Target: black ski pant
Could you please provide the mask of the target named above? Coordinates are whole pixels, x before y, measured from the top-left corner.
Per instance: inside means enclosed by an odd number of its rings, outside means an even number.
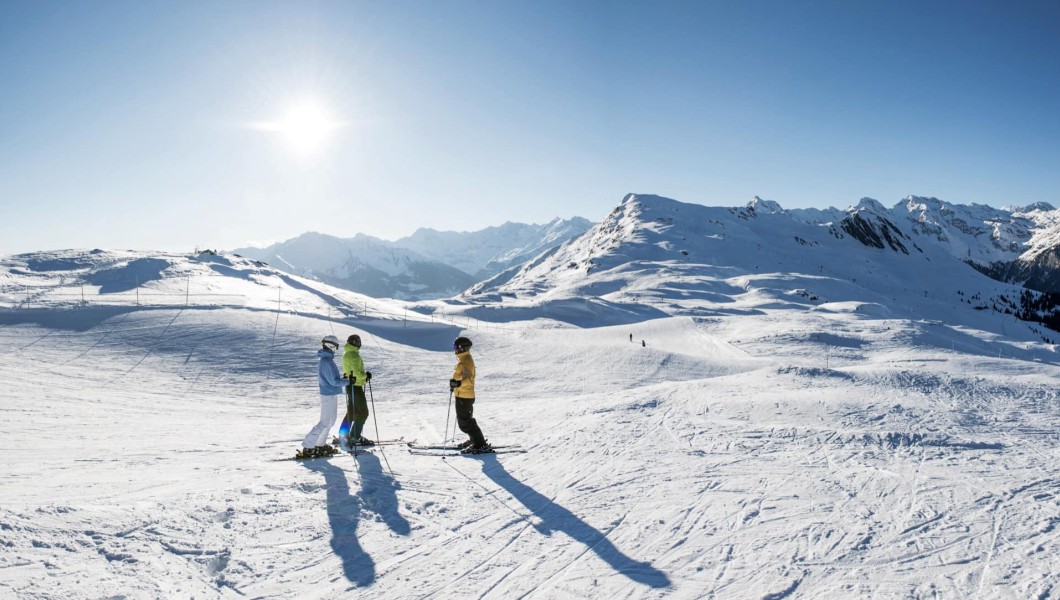
[[[455,401],[456,405],[456,413],[457,423],[460,430],[469,435],[472,442],[477,446],[485,445],[485,439],[476,421],[473,417],[474,398],[464,398],[456,397]]]
[[[355,386],[351,384],[346,386],[347,410],[339,429],[340,435],[350,434],[354,439],[361,437],[364,424],[369,416],[369,412],[367,400],[363,386]]]

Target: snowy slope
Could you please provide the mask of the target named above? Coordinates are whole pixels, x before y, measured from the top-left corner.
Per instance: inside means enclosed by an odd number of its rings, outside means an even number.
[[[710,243],[690,244],[684,205],[651,200],[627,203],[592,234],[598,250],[572,243],[538,262],[581,267],[527,272],[490,303],[436,303],[437,314],[404,313],[403,302],[368,299],[236,258],[115,252],[44,253],[0,259],[0,421],[0,448],[7,457],[0,470],[0,598],[368,598],[969,598],[1051,598],[1060,574],[1060,405],[1057,349],[1010,315],[950,302],[939,290],[966,279],[934,265],[945,251],[876,249],[864,255],[844,229],[797,224],[785,211],[708,209],[711,220],[693,221]],[[368,434],[436,442],[445,436],[453,337],[472,336],[478,369],[476,417],[493,443],[520,444],[528,453],[445,459],[413,455],[396,446],[309,463],[286,461],[318,416],[315,352],[322,335],[362,334],[364,360],[374,375]],[[841,261],[814,252],[832,241],[851,244]],[[453,312],[521,318],[450,321]],[[967,267],[969,281],[1001,286]],[[72,298],[85,282],[87,301]],[[773,255],[780,242],[796,251]],[[598,291],[577,299],[575,289]]]
[[[407,303],[398,300],[374,298],[285,273],[259,261],[210,251],[194,254],[102,250],[96,249],[41,252],[0,258],[0,310],[67,310],[100,307],[120,312],[139,309],[182,308],[242,308],[304,314],[329,319],[356,316],[371,316],[382,321],[432,320],[432,317],[409,311]],[[65,313],[76,321],[76,311]]]
[[[880,315],[934,319],[979,326],[986,322],[981,310],[1007,307],[1021,299],[1022,288],[992,279],[954,256],[954,242],[940,243],[912,230],[879,202],[867,198],[845,211],[786,211],[774,202],[757,198],[745,207],[708,207],[655,196],[630,194],[610,215],[583,235],[521,267],[474,286],[462,297],[474,307],[462,309],[482,318],[506,320],[544,315],[563,320],[580,319],[589,303],[602,324],[627,322],[660,315],[710,316],[746,313],[763,307],[819,309],[843,305]],[[964,236],[958,254],[965,253],[975,235]],[[1039,325],[1016,325],[1022,329],[1037,330]]]

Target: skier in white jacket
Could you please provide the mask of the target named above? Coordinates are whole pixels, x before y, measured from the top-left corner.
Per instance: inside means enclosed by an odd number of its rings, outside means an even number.
[[[313,458],[335,454],[337,450],[326,442],[329,434],[337,419],[337,397],[343,393],[343,386],[350,382],[347,378],[342,377],[334,361],[335,353],[339,347],[339,340],[333,335],[328,335],[322,339],[322,348],[317,352],[318,360],[318,381],[321,411],[319,421],[306,436],[303,441],[301,450],[296,454],[296,458]]]

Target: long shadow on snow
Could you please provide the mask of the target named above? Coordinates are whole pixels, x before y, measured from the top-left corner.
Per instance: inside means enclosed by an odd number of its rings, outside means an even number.
[[[87,331],[113,317],[144,309],[144,307],[131,306],[91,306],[73,309],[63,309],[39,308],[0,310],[0,324],[11,325],[33,324],[38,326],[79,332]],[[174,310],[181,307],[168,307]]]
[[[154,258],[140,258],[131,261],[122,266],[102,270],[87,274],[83,279],[87,283],[100,286],[99,294],[117,293],[134,290],[145,282],[162,279],[162,272],[173,264],[169,260]]]
[[[301,463],[308,469],[322,474],[326,482],[327,511],[329,523],[332,529],[331,547],[341,559],[344,574],[347,579],[359,587],[365,587],[373,583],[376,577],[375,563],[360,545],[357,535],[357,530],[363,503],[361,499],[351,494],[344,470],[323,460],[312,460]]]
[[[289,286],[297,290],[304,291],[317,296],[326,303],[337,308],[346,308],[356,312],[356,307],[344,302],[333,296],[298,281],[287,275],[278,272],[277,275],[281,280]]]
[[[400,515],[396,491],[398,487],[395,481],[384,472],[378,458],[370,453],[356,457],[359,473],[363,483],[362,490],[357,496],[352,495],[346,477],[346,471],[324,460],[308,461],[301,463],[305,468],[323,475],[327,490],[327,513],[332,532],[331,547],[341,559],[344,575],[352,583],[359,587],[366,587],[374,583],[376,576],[375,563],[360,545],[357,532],[362,510],[376,513],[391,530],[400,535],[409,535],[411,527],[408,521]]]
[[[544,317],[582,327],[590,327],[632,324],[672,316],[648,304],[618,303],[595,297],[582,297],[545,301],[531,307],[521,306],[475,306],[464,311],[464,314],[476,319],[489,322],[502,322],[522,320],[530,320]]]
[[[411,533],[411,525],[400,513],[397,492],[401,485],[384,471],[379,459],[375,454],[370,453],[356,457],[358,469],[362,483],[362,490],[358,495],[362,502],[362,506],[378,515],[387,526],[396,534],[406,536]]]
[[[482,460],[482,471],[494,482],[506,490],[542,521],[536,528],[546,535],[558,530],[584,545],[619,573],[636,582],[655,588],[664,588],[672,585],[669,577],[662,571],[645,562],[637,561],[625,555],[608,539],[606,534],[594,528],[568,510],[516,479],[505,470],[494,454],[473,455]]]

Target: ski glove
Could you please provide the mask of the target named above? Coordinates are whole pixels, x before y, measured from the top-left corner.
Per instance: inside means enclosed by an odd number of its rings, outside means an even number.
[[[461,382],[462,381],[454,379],[449,380],[449,385],[450,389],[454,389],[461,386]]]
[[[372,378],[372,374],[370,371],[366,371],[366,381],[370,381]]]

